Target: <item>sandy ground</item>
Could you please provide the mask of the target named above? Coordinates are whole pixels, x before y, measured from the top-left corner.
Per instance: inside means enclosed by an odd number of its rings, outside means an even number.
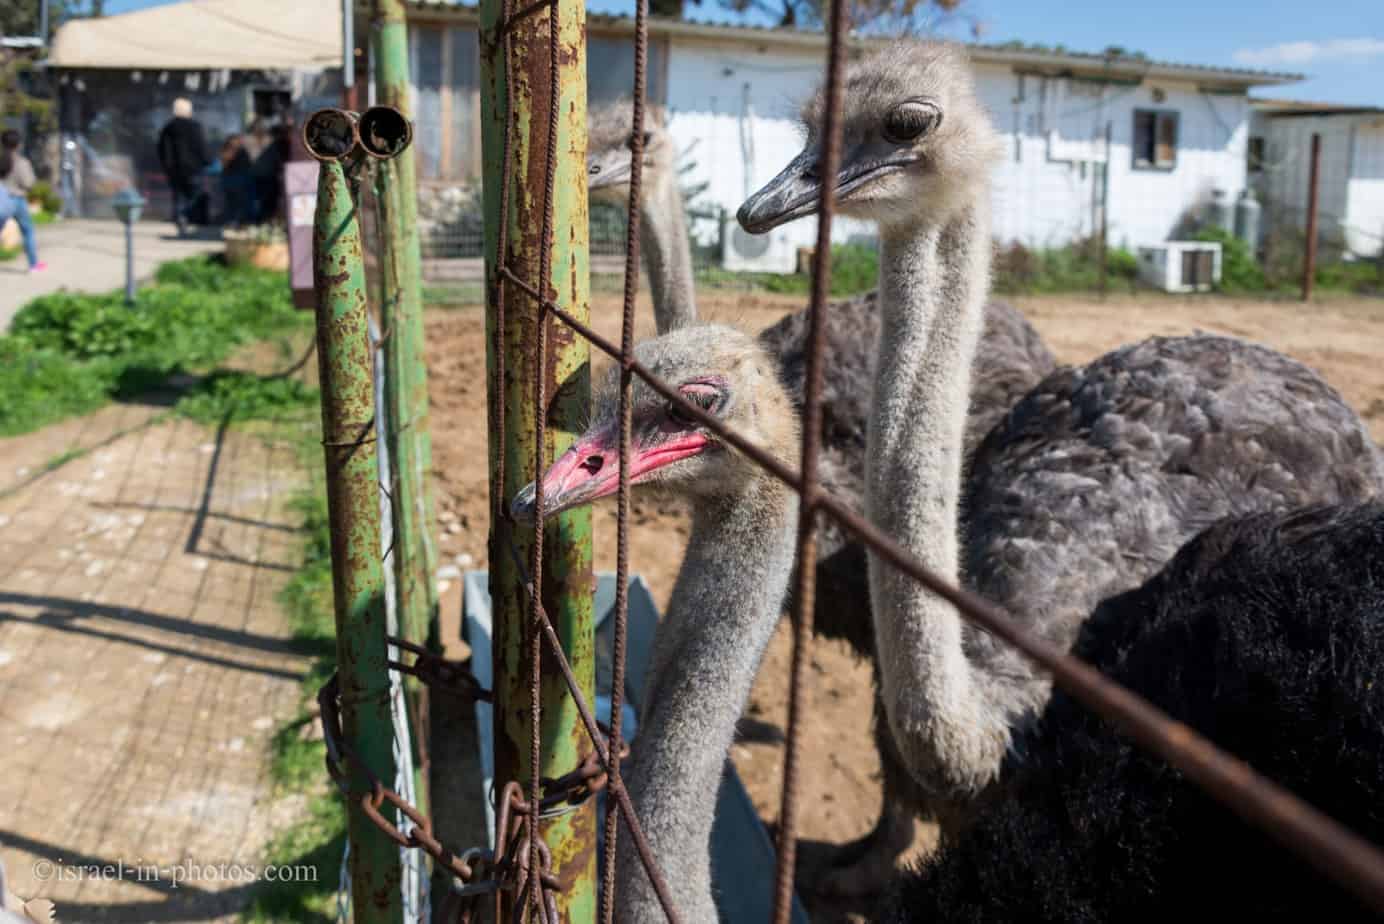
[[[1083,362],[1122,344],[1150,335],[1216,332],[1254,339],[1277,348],[1318,369],[1366,419],[1376,440],[1384,440],[1384,300],[1344,299],[1305,304],[1210,297],[1189,298],[1115,297],[1103,303],[1092,298],[1054,297],[1012,299],[1038,327],[1062,362]],[[432,428],[443,554],[465,567],[485,567],[487,503],[484,327],[482,312],[474,307],[431,313],[428,319],[428,350],[433,415]],[[839,643],[817,642],[813,655],[809,711],[803,750],[806,783],[801,835],[808,840],[842,843],[863,834],[873,822],[880,797],[879,767],[870,737],[870,670]],[[775,637],[761,669],[747,714],[770,731],[734,745],[732,756],[766,824],[777,819],[783,748],[781,736],[772,732],[785,727],[789,645],[785,624]],[[632,567],[649,581],[663,605],[679,565],[687,532],[685,517],[673,505],[646,500],[635,504],[631,535]],[[703,316],[757,331],[804,304],[801,298],[732,293],[698,293]],[[598,506],[595,524],[597,569],[614,569],[614,503]],[[594,326],[600,333],[619,341],[619,298],[599,295],[593,303]],[[853,920],[848,908],[814,906],[814,921]],[[638,314],[640,336],[652,334],[651,312],[645,301]],[[932,832],[920,829],[916,849],[925,849]]]

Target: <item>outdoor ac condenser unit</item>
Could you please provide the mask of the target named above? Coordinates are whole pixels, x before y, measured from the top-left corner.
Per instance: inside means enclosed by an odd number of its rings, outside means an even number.
[[[1183,293],[1209,291],[1220,281],[1222,256],[1220,243],[1195,241],[1168,241],[1157,245],[1140,247],[1138,252],[1139,278],[1146,284],[1171,293]]]
[[[736,272],[760,272],[790,274],[796,271],[796,247],[787,231],[778,228],[763,235],[752,235],[745,231],[731,216],[724,221],[721,230],[721,251],[722,267],[726,270]]]

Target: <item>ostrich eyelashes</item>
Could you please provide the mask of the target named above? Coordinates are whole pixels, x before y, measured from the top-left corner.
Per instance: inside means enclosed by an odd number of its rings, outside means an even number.
[[[710,383],[692,383],[679,388],[679,393],[682,398],[710,414],[717,413],[722,403],[722,394],[719,388]],[[670,401],[667,411],[669,418],[680,425],[690,428],[699,426],[700,422],[691,415],[679,404]]]
[[[908,143],[916,140],[933,129],[941,120],[941,111],[932,103],[922,100],[908,100],[900,104],[888,113],[884,121],[883,133],[886,140],[896,143]]]

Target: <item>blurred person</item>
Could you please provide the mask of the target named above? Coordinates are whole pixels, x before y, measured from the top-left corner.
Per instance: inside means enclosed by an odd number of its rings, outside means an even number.
[[[165,124],[158,137],[158,156],[174,196],[174,221],[180,235],[186,234],[191,221],[191,216],[204,194],[200,185],[201,176],[211,160],[207,155],[203,127],[192,117],[193,109],[191,101],[185,98],[177,98],[173,104],[173,117]]]
[[[291,130],[289,126],[280,124],[273,127],[270,142],[261,152],[254,162],[256,197],[258,204],[258,221],[269,222],[278,216],[281,201],[282,181],[284,166],[291,156]]]
[[[221,180],[224,203],[222,218],[224,224],[237,227],[253,222],[255,210],[254,182],[251,158],[245,147],[244,136],[237,134],[228,137],[223,143],[220,154]]]
[[[36,176],[31,163],[20,151],[20,137],[17,131],[8,130],[0,134],[0,228],[9,218],[14,218],[20,230],[25,253],[31,272],[41,272],[48,266],[38,259],[35,229],[27,199],[29,192],[36,183]]]

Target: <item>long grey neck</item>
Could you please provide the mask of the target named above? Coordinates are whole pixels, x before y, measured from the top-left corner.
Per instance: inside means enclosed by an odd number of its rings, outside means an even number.
[[[644,265],[649,281],[657,328],[660,335],[695,322],[697,318],[690,247],[685,208],[675,173],[671,171],[648,177],[656,182],[642,193],[641,216],[641,247]]]
[[[966,208],[948,222],[886,231],[882,236],[880,291],[882,326],[867,457],[867,505],[870,518],[940,576],[956,582],[959,575],[958,507],[971,367],[983,321],[991,245],[984,207]],[[872,556],[868,565],[881,676],[891,731],[913,776],[928,790],[942,797],[976,792],[994,779],[1009,741],[1005,714],[992,706],[986,681],[966,658],[961,620],[952,606]]]
[[[640,727],[624,777],[636,810],[683,920],[692,924],[713,924],[717,920],[710,871],[710,839],[719,786],[737,722],[747,702],[758,666],[781,612],[795,549],[797,502],[783,487],[763,476],[749,495],[732,502],[696,509],[687,553],[664,618],[659,627],[646,677]],[[619,844],[618,920],[633,924],[664,918],[628,835],[621,832]]]

